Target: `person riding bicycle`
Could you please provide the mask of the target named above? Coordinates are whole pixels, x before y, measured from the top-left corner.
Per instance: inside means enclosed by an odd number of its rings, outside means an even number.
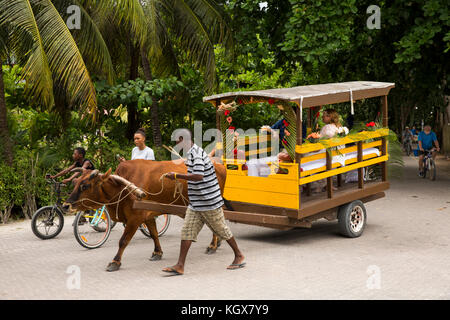
[[[411,140],[413,136],[413,135],[410,129],[409,130],[409,126],[406,126],[403,132],[403,141],[406,142]]]
[[[78,147],[74,149],[72,157],[75,162],[69,167],[65,169],[53,176],[50,176],[51,179],[54,179],[60,176],[66,175],[68,173],[73,169],[76,168],[81,168],[90,170],[94,170],[95,168],[93,164],[90,159],[85,159],[86,152],[84,148],[80,147]],[[72,176],[68,178],[63,180],[62,183],[67,184],[72,181],[81,174],[77,172],[72,175]]]
[[[419,133],[418,137],[419,159],[419,176],[423,177],[423,160],[425,155],[427,151],[430,151],[433,147],[433,142],[435,146],[435,150],[432,151],[432,155],[433,161],[440,150],[439,143],[437,139],[436,135],[431,129],[431,125],[425,125],[424,130]]]
[[[410,129],[409,130],[409,126],[406,126],[403,132],[402,137],[404,149],[407,150],[407,146],[411,144],[413,141],[413,135]]]

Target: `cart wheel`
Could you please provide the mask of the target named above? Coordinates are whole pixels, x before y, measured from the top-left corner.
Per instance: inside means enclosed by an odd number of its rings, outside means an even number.
[[[338,216],[338,221],[340,232],[343,236],[353,238],[358,237],[362,234],[366,224],[367,219],[366,210],[364,204],[359,200],[357,200],[339,207]]]

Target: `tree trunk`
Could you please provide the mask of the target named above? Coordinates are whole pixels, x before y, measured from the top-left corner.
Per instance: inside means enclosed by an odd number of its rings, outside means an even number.
[[[152,95],[151,118],[152,122],[152,126],[153,140],[155,145],[159,147],[162,146],[162,138],[160,126],[158,107],[158,102],[156,98]],[[142,48],[141,52],[142,60],[142,64],[144,72],[144,75],[147,81],[152,81],[153,78],[149,61],[147,56],[144,50]]]
[[[13,152],[12,143],[10,138],[7,120],[7,116],[6,103],[4,87],[3,78],[2,62],[0,59],[0,139],[1,143],[4,147],[3,148],[3,152],[5,159],[6,163],[11,167],[13,163]]]
[[[127,136],[129,139],[133,139],[134,134],[139,127],[139,122],[138,117],[137,106],[131,104],[127,106],[128,114],[128,119]],[[134,46],[131,42],[130,45],[130,51],[131,61],[129,71],[129,80],[136,80],[139,74],[138,71],[139,66],[140,52],[139,45]]]

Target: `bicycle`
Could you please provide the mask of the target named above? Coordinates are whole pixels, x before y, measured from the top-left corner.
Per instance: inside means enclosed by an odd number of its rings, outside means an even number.
[[[405,139],[403,143],[403,147],[405,151],[407,156],[411,156],[409,155],[411,154],[413,149],[412,144],[412,143],[411,139],[407,138],[408,139]]]
[[[95,210],[82,211],[77,213],[74,220],[73,226],[75,239],[82,246],[89,249],[94,249],[103,245],[107,240],[116,223],[117,222],[112,221],[108,212],[108,211],[104,205],[103,207]]]
[[[155,219],[158,233],[159,238],[160,237],[166,232],[168,228],[170,223],[170,219],[171,219],[169,214],[162,214],[154,218]],[[146,225],[142,224],[139,228],[140,231],[146,236],[150,238],[151,238],[151,235]]]
[[[102,208],[95,210],[81,211],[76,213],[73,225],[72,223],[75,238],[80,245],[86,248],[91,249],[97,248],[103,245],[109,237],[111,231],[117,223],[111,220],[108,210],[104,205]],[[64,224],[64,210],[62,209],[61,188],[67,185],[48,178],[46,180],[53,185],[57,198],[56,205],[43,207],[36,211],[32,218],[32,231],[38,237],[44,240],[50,239],[55,237],[62,231]],[[170,222],[170,215],[165,214],[156,217],[158,236],[162,236],[168,229]],[[144,235],[150,238],[152,237],[146,225],[142,224],[139,228]],[[45,233],[40,231],[40,227],[44,227]],[[51,233],[49,229],[54,229]]]
[[[92,249],[100,247],[105,242],[109,236],[111,229],[115,226],[116,222],[112,222],[105,207],[103,207],[103,210],[100,216],[97,212],[91,217],[92,211],[79,212],[77,213],[73,224],[75,237],[81,246]],[[61,188],[67,185],[49,178],[47,174],[47,183],[52,184],[57,199],[55,204],[51,206],[45,206],[36,211],[33,215],[31,223],[32,230],[35,235],[41,239],[46,240],[56,237],[62,230],[64,225],[64,211],[62,207]],[[98,233],[97,237],[90,237],[89,241],[79,228],[86,222],[90,222],[89,226]],[[92,240],[99,237],[102,241],[98,241]]]
[[[106,242],[110,235],[111,230],[115,227],[116,222],[112,221],[107,209],[104,205],[102,208],[83,212],[78,212],[74,220],[74,234],[77,241],[83,247],[90,249],[98,248]],[[168,229],[170,221],[170,215],[166,214],[155,217],[158,232],[158,236],[162,236]],[[139,226],[139,230],[147,237],[151,238],[151,235],[146,225],[144,223]]]
[[[45,240],[50,239],[55,237],[62,231],[64,224],[64,218],[62,206],[61,191],[61,187],[67,186],[64,184],[56,181],[52,179],[47,179],[47,182],[53,185],[54,192],[56,193],[57,201],[53,206],[45,206],[39,209],[34,213],[31,221],[31,225],[33,233],[39,238]]]
[[[422,177],[425,179],[428,171],[428,176],[431,181],[434,181],[436,178],[436,167],[435,162],[432,157],[432,153],[436,150],[433,148],[434,149],[424,151],[423,166],[423,173]]]

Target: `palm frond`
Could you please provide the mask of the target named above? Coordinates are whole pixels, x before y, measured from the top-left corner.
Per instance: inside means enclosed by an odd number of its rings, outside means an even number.
[[[172,0],[174,30],[181,43],[186,51],[188,56],[197,66],[201,66],[205,71],[207,90],[211,91],[216,84],[214,44],[222,43],[228,48],[232,47],[231,29],[226,18],[227,16],[214,1],[208,0]]]
[[[27,60],[22,71],[22,78],[27,81],[26,94],[32,97],[34,101],[39,101],[42,105],[51,106],[54,102],[52,77],[48,59],[45,51],[42,37],[36,21],[31,3],[27,0],[0,0],[0,28],[9,25],[11,31],[9,34],[9,46],[11,51],[22,60],[25,56]]]
[[[180,41],[186,51],[188,57],[198,66],[203,67],[205,71],[206,83],[208,91],[212,89],[216,83],[215,64],[214,44],[209,35],[208,30],[200,18],[184,0],[174,0],[174,30]]]
[[[89,70],[94,70],[103,73],[110,84],[114,83],[115,73],[108,47],[107,46],[94,18],[97,17],[98,10],[92,8],[86,3],[84,8],[82,1],[74,0],[58,0],[56,7],[62,16],[64,16],[68,7],[72,5],[76,5],[80,8],[81,16],[81,28],[79,29],[72,30],[72,34],[86,62],[89,63]]]
[[[169,34],[168,29],[162,16],[167,13],[168,7],[164,1],[153,0],[143,2],[143,7],[147,20],[147,36],[146,40],[143,44],[143,47],[146,52],[148,57],[152,64],[154,71],[157,76],[166,76],[170,74],[174,74],[178,77],[180,77],[178,63]]]
[[[0,60],[3,61],[7,54],[7,48],[6,44],[8,35],[8,31],[6,25],[2,25],[4,26],[0,26]]]
[[[90,0],[92,4],[96,6],[100,10],[106,14],[113,12],[113,16],[117,23],[117,24],[124,23],[129,25],[132,33],[134,34],[137,39],[139,43],[144,43],[147,35],[147,26],[146,17],[143,10],[140,0],[117,0],[113,1],[99,0]]]
[[[70,103],[79,105],[88,110],[91,116],[95,118],[97,107],[96,92],[88,70],[85,64],[82,56],[75,41],[65,23],[56,8],[50,0],[31,0],[37,7],[36,21],[40,31],[48,58],[50,67],[53,73],[64,88],[66,88]]]
[[[200,19],[207,28],[209,36],[215,44],[219,43],[223,44],[226,49],[231,49],[233,44],[233,38],[231,32],[230,22],[231,22],[229,17],[217,2],[213,0],[186,0],[186,2]]]

